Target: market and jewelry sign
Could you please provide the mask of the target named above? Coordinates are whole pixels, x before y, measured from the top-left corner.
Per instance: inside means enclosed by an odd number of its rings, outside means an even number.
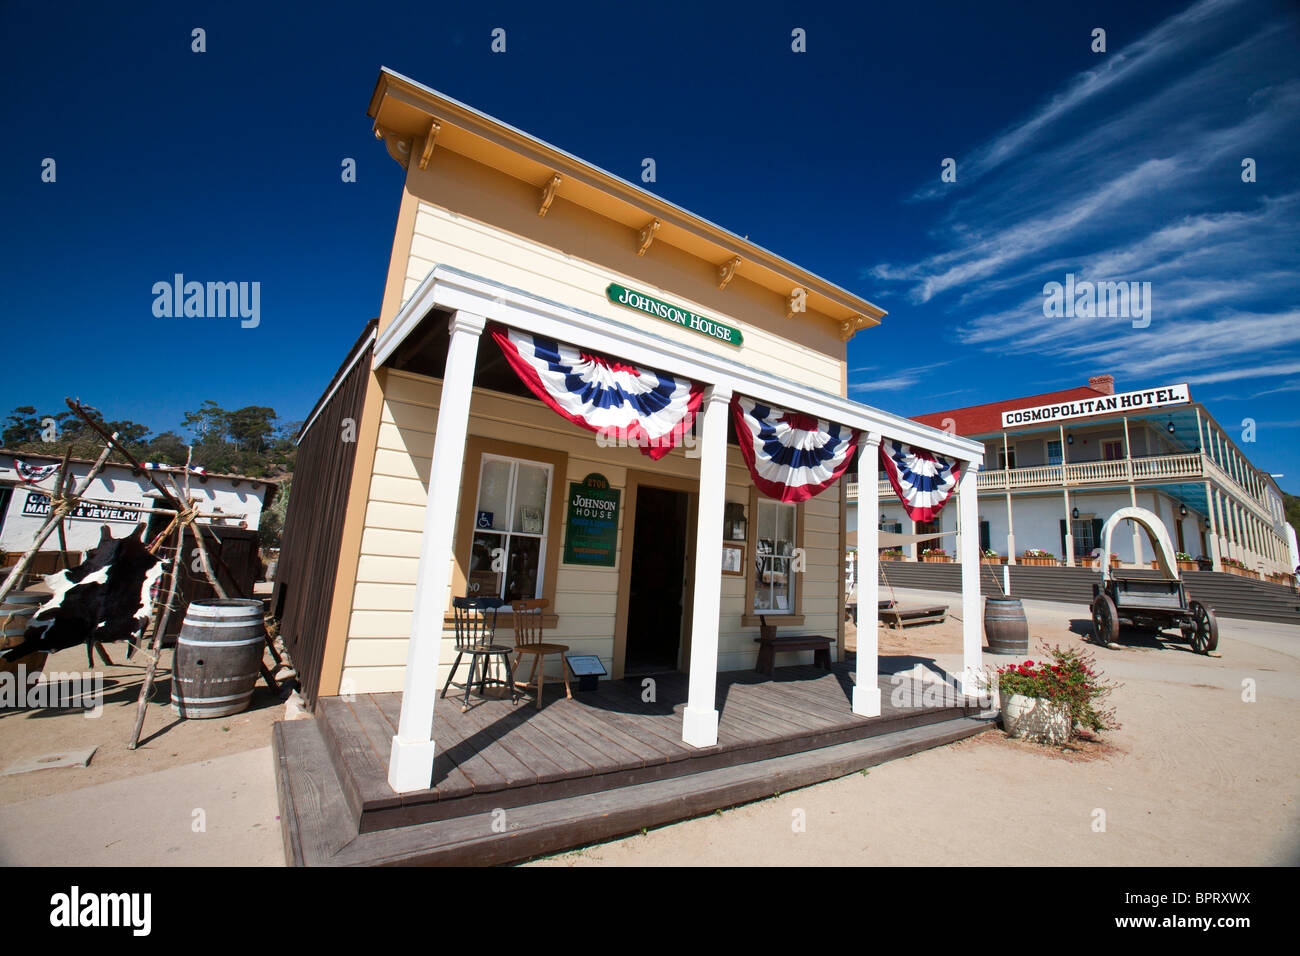
[[[739,346],[744,343],[740,330],[701,316],[682,306],[676,306],[617,284],[611,283],[607,288],[607,296],[611,302],[670,322],[681,327],[694,331],[730,345]]]
[[[619,506],[621,491],[611,488],[607,479],[601,474],[591,473],[581,482],[570,482],[569,487],[567,521],[563,562],[570,564],[600,567],[614,567],[616,561],[617,533]]]
[[[1112,413],[1126,413],[1190,402],[1189,384],[1183,383],[1177,385],[1057,403],[1004,411],[1002,415],[1002,427],[1006,428],[1030,424],[1060,421]]]
[[[84,520],[137,523],[141,514],[138,504],[124,501],[87,501],[83,500],[74,511],[69,514],[68,518],[76,520]],[[22,512],[26,516],[47,517],[50,513],[50,499],[48,495],[29,491]]]

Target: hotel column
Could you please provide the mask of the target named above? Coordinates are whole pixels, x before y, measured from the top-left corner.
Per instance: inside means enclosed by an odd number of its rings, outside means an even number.
[[[1011,489],[1011,464],[1007,434],[1004,430],[1004,464],[1003,473],[1005,481],[1006,495],[1006,505],[1008,530],[1007,537],[1007,565],[1015,565],[1015,541]]]
[[[1126,467],[1132,507],[1137,508],[1135,484],[1128,417],[1124,416],[1124,428]],[[1135,565],[1140,567],[1143,563],[1142,556],[1141,530],[1137,522],[1131,521],[1133,560]],[[1109,556],[1103,556],[1103,561],[1109,561]]]
[[[1211,554],[1209,555],[1212,561],[1212,571],[1222,571],[1222,562],[1218,532],[1217,518],[1215,513],[1214,492],[1208,480],[1205,487],[1207,498],[1207,516],[1210,522],[1210,526],[1208,535]]]
[[[856,679],[852,700],[852,713],[865,717],[879,716],[882,712],[878,673],[879,565],[879,526],[874,520],[859,520],[858,537],[859,546],[858,615],[856,638]],[[869,432],[860,445],[858,465],[859,515],[874,515],[879,505],[879,455],[880,435]]]
[[[962,693],[967,696],[975,696],[983,692],[987,682],[982,672],[982,611],[980,587],[980,574],[979,537],[977,532],[963,535],[960,551],[961,567],[963,672],[960,681]],[[976,462],[962,462],[958,489],[958,501],[963,527],[978,529],[978,510],[977,477],[979,466]]]
[[[718,654],[723,526],[726,484],[727,420],[731,391],[730,384],[716,384],[707,388],[701,408],[702,425],[701,430],[697,531],[688,700],[683,716],[683,741],[695,747],[709,747],[717,744],[718,713],[715,707]],[[863,490],[859,487],[859,535],[863,526],[874,523],[875,517],[862,510]]]
[[[388,784],[399,794],[430,787],[434,762],[433,719],[438,683],[438,665],[452,556],[455,516],[459,499],[474,371],[479,340],[486,323],[484,317],[460,311],[454,314],[449,326],[450,337],[437,419],[426,505],[398,732],[392,739]]]
[[[1067,478],[1068,469],[1067,465],[1066,444],[1063,425],[1058,426],[1061,451],[1061,471],[1063,492],[1065,525],[1064,548],[1065,552],[1064,556],[1066,567],[1075,567],[1075,561],[1073,551],[1073,528]]]

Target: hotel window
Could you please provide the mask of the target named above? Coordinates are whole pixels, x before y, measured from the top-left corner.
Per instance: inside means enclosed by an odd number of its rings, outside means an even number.
[[[1062,448],[1062,443],[1058,440],[1050,440],[1046,442],[1047,465],[1059,465],[1063,463]]]
[[[469,596],[502,598],[511,601],[541,596],[542,570],[546,563],[553,470],[551,465],[534,461],[483,454],[479,473],[476,504],[473,512],[474,528],[468,572],[467,589]]]
[[[1016,469],[1016,452],[1014,448],[1003,448],[998,450],[998,466],[999,470],[1012,469]]]
[[[1122,440],[1107,440],[1102,442],[1103,460],[1108,461],[1124,459]]]
[[[753,613],[776,614],[795,614],[795,574],[792,569],[796,546],[797,508],[795,504],[764,500],[759,500],[757,510],[755,557],[753,568]]]

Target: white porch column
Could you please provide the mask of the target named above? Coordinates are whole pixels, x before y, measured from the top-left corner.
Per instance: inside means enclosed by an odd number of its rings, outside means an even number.
[[[858,537],[859,549],[858,609],[856,662],[857,670],[852,702],[852,713],[864,717],[881,716],[882,709],[878,670],[879,566],[879,528],[877,522],[859,521]],[[868,433],[860,445],[858,468],[859,508],[870,506],[870,510],[859,513],[874,515],[879,506],[879,455],[880,435]]]
[[[1064,434],[1063,425],[1058,426],[1061,451],[1061,473],[1063,490],[1065,527],[1064,548],[1065,554],[1062,556],[1067,567],[1075,567],[1072,518],[1068,484],[1068,458],[1066,452],[1067,447]]]
[[[1208,480],[1205,487],[1207,498],[1207,515],[1210,525],[1207,537],[1211,552],[1209,556],[1212,562],[1212,571],[1222,571],[1222,565],[1218,529],[1218,524],[1215,510],[1214,493]]]
[[[965,534],[963,538],[960,551],[961,562],[963,659],[963,672],[960,679],[962,694],[973,696],[981,693],[984,682],[982,675],[982,607],[980,585],[979,534]],[[964,528],[978,528],[977,477],[979,466],[972,462],[963,462],[958,487],[958,503]]]
[[[1004,467],[1003,472],[1005,481],[1006,497],[1006,509],[1008,530],[1007,535],[1007,566],[1016,564],[1014,528],[1012,510],[1011,481],[1011,461],[1007,434],[1004,430]]]
[[[719,716],[715,706],[719,632],[722,547],[726,482],[727,424],[731,394],[730,385],[716,384],[707,389],[700,409],[701,431],[697,530],[688,699],[683,715],[683,742],[696,747],[716,746]],[[859,486],[859,535],[864,526],[874,526],[877,519],[874,512],[863,511],[864,496],[877,494]]]
[[[438,663],[453,545],[454,524],[460,492],[473,378],[479,340],[486,323],[484,317],[460,311],[454,315],[449,326],[450,340],[439,406],[428,489],[414,605],[398,731],[392,740],[388,781],[394,792],[403,793],[428,788],[432,782],[435,746],[432,738],[435,700],[438,688]]]

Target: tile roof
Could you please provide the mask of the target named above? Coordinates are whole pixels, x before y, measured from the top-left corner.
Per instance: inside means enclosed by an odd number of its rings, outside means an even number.
[[[1098,397],[1108,393],[1084,386],[1069,389],[962,408],[913,416],[913,421],[943,429],[947,418],[955,423],[954,431],[958,436],[969,437],[1002,432],[1002,412],[1010,410]]]

